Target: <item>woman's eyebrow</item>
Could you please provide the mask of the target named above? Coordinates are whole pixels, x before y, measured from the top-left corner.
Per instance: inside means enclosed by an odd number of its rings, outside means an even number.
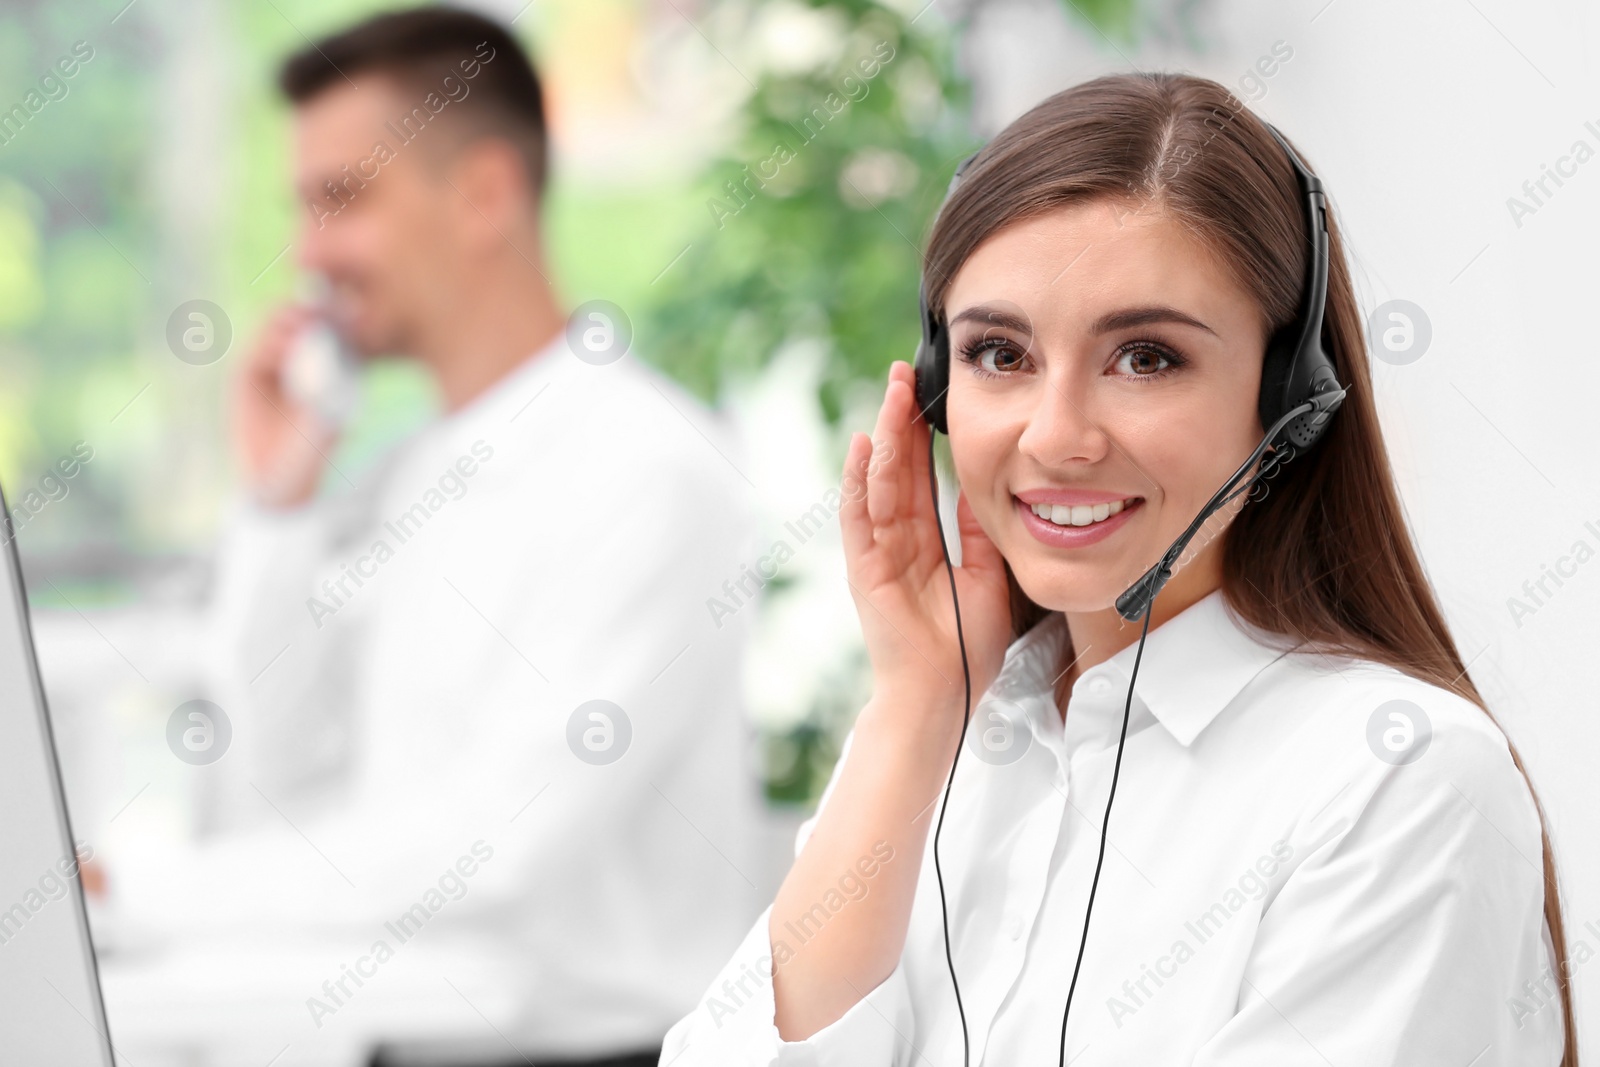
[[[1166,306],[1145,306],[1120,310],[1103,316],[1091,325],[1090,332],[1097,335],[1117,330],[1163,322],[1193,326],[1215,335],[1215,331],[1199,320],[1174,308]]]
[[[982,304],[969,307],[956,314],[949,322],[950,327],[965,322],[974,322],[986,326],[997,326],[1030,336],[1033,332],[1031,322],[1014,311],[1002,307]]]
[[[1090,325],[1090,333],[1096,335],[1124,329],[1157,323],[1173,323],[1195,327],[1215,335],[1215,331],[1203,322],[1177,309],[1168,306],[1152,305],[1118,310],[1105,315]],[[1005,307],[981,304],[968,307],[957,314],[949,321],[951,327],[963,322],[972,322],[991,327],[996,326],[1032,336],[1032,324],[1025,318]]]

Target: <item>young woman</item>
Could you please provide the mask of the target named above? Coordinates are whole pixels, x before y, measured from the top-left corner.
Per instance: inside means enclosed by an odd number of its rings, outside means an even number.
[[[1221,85],[1191,76],[1140,74],[1100,78],[1052,97],[1012,124],[974,159],[935,223],[925,261],[928,303],[950,334],[947,419],[958,497],[960,566],[948,573],[930,492],[929,439],[907,363],[894,363],[873,437],[853,435],[845,464],[842,535],[875,683],[777,897],[700,1002],[667,1036],[663,1064],[1122,1065],[1445,1064],[1476,1067],[1577,1064],[1551,847],[1523,768],[1468,676],[1412,547],[1376,419],[1359,312],[1332,217],[1325,335],[1347,397],[1320,442],[1276,471],[1266,494],[1215,514],[1152,605],[1144,648],[1114,602],[1167,549],[1264,436],[1258,405],[1267,340],[1301,312],[1310,263],[1305,202],[1283,145]],[[978,701],[962,744],[969,672]]]

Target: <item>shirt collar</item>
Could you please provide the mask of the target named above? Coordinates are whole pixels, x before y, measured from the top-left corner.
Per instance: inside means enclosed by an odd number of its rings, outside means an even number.
[[[462,426],[478,428],[488,424],[498,428],[529,404],[548,385],[554,382],[567,367],[561,362],[567,342],[565,331],[561,331],[552,336],[544,345],[530,353],[495,382],[456,411],[443,414],[438,421],[441,428]]]
[[[1187,747],[1258,673],[1298,645],[1290,639],[1263,631],[1232,615],[1220,587],[1147,633],[1134,695],[1181,745]],[[1061,654],[1068,638],[1065,616],[1054,611],[1011,645],[998,680],[1000,695],[1034,694],[1045,698],[1041,707],[1053,709],[1052,686],[1062,669]],[[1133,642],[1103,662],[1086,670],[1073,684],[1072,697],[1086,696],[1090,701],[1104,693],[1116,693],[1115,705],[1119,714],[1139,647],[1136,628]]]

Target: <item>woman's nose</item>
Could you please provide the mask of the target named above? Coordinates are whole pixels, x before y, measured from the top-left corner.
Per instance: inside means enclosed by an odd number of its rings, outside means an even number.
[[[1086,390],[1073,382],[1046,376],[1036,395],[1032,411],[1018,443],[1019,450],[1043,466],[1062,467],[1075,461],[1092,462],[1103,459],[1109,448],[1109,439],[1102,424],[1101,414]]]

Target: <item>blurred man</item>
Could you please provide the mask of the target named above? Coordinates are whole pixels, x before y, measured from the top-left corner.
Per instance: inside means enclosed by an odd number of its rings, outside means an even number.
[[[407,1042],[398,1017],[373,1062],[655,1064],[662,1036],[715,971],[760,907],[752,883],[756,792],[746,766],[738,693],[747,611],[714,619],[705,606],[752,555],[749,500],[729,437],[694,399],[636,359],[619,309],[584,305],[570,323],[550,282],[539,218],[548,157],[540,85],[527,58],[502,26],[460,10],[424,9],[375,18],[292,56],[279,80],[293,106],[294,187],[305,208],[295,245],[300,266],[327,282],[319,307],[286,307],[269,319],[239,368],[232,423],[252,498],[237,513],[220,562],[218,642],[232,683],[218,699],[235,735],[222,771],[238,807],[230,829],[182,856],[151,856],[108,872],[127,909],[166,914],[192,934],[310,932],[354,945],[349,956],[287,991],[309,1034],[372,1017],[402,968],[434,967],[436,992],[471,1024]],[[437,384],[444,414],[367,469],[330,463],[338,435],[334,365],[289,366],[320,320],[362,359],[391,354],[418,361]],[[198,748],[215,742],[215,715],[194,720]]]

